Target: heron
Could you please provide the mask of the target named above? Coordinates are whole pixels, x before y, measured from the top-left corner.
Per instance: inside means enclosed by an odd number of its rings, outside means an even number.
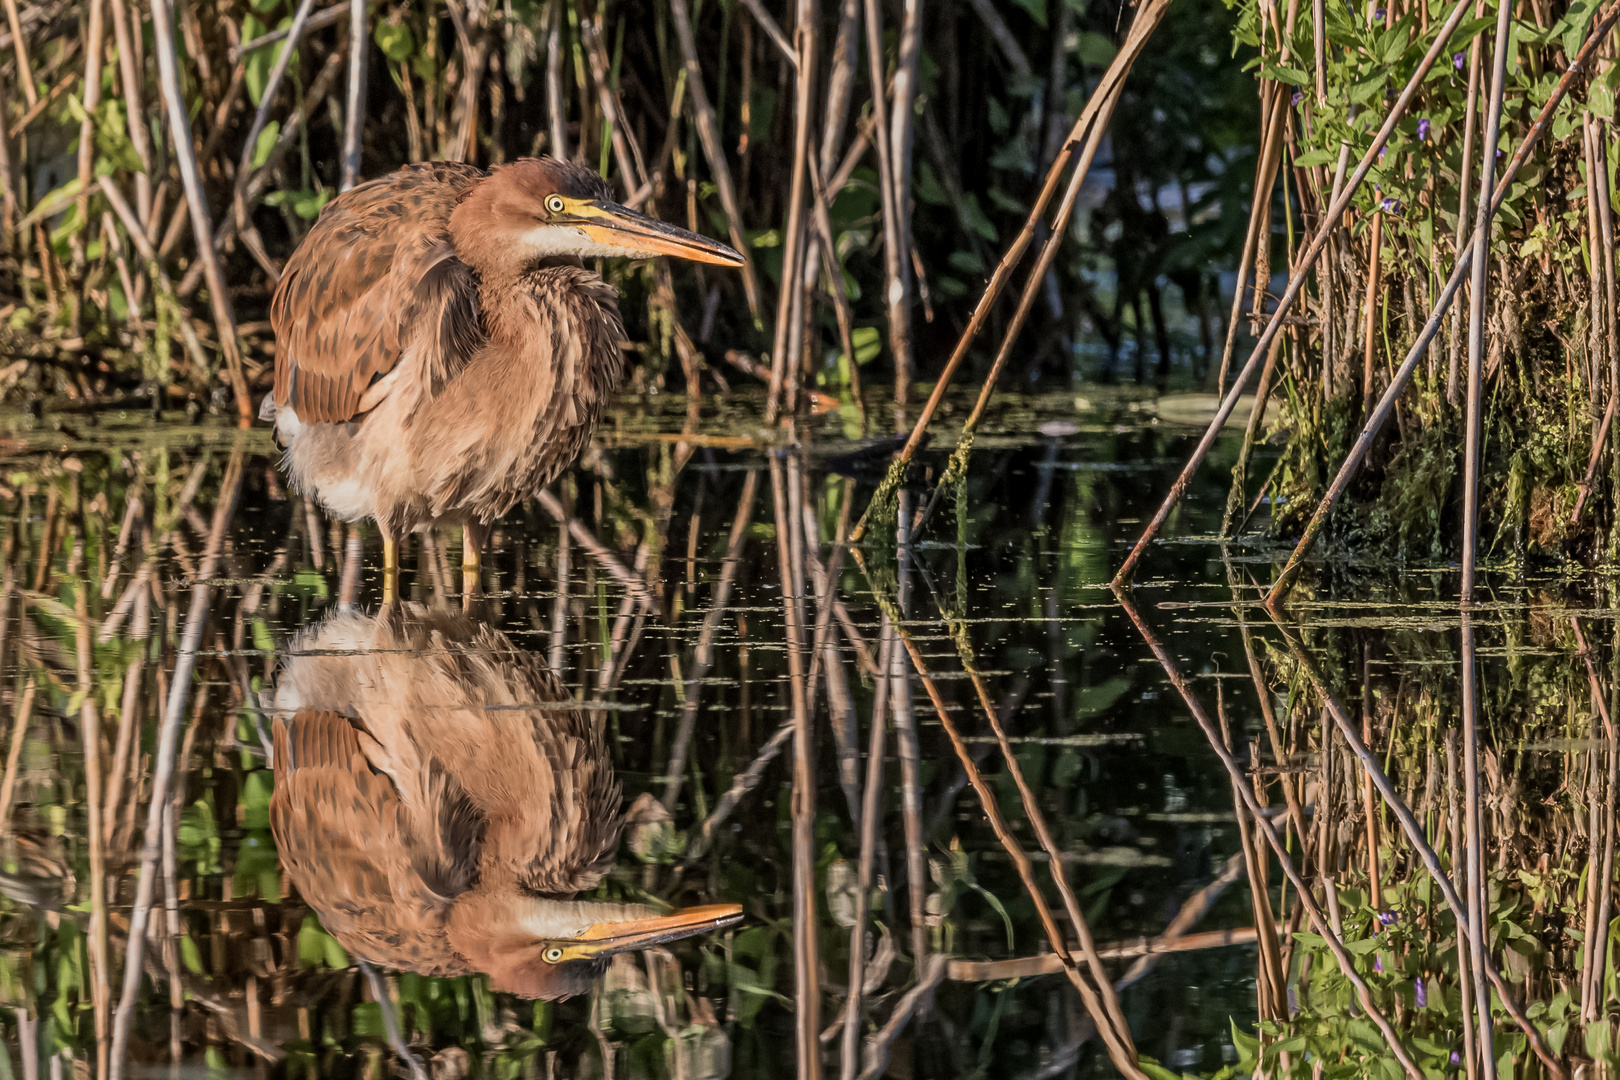
[[[399,538],[442,522],[463,526],[463,577],[474,582],[491,523],[556,478],[582,451],[622,375],[624,330],[615,289],[583,261],[588,258],[669,256],[730,267],[744,264],[734,249],[612,202],[607,181],[587,167],[552,158],[524,158],[489,170],[454,162],[417,163],[356,186],[329,202],[286,264],[269,309],[276,342],[274,387],[261,403],[260,418],[274,423],[293,485],[340,520],[374,520],[383,539],[385,587],[397,571]]]
[[[604,737],[539,657],[518,648],[504,635],[459,613],[395,602],[373,617],[348,608],[300,634],[288,651],[274,697],[272,831],[290,881],[349,954],[371,963],[434,977],[486,973],[494,990],[551,1000],[585,992],[616,955],[733,925],[743,916],[738,904],[710,904],[662,914],[648,905],[584,900],[612,867],[625,817]]]

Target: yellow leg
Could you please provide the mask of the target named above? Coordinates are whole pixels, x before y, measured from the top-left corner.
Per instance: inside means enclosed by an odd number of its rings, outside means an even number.
[[[463,527],[463,595],[470,596],[478,590],[481,565],[481,547],[488,529],[470,522]]]
[[[383,543],[383,604],[387,605],[395,602],[397,591],[398,555],[397,541],[385,536]]]

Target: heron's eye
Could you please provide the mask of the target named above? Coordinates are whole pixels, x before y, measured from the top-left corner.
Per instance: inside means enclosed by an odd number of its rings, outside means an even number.
[[[555,945],[546,949],[542,954],[542,959],[549,963],[556,963],[562,959],[563,954],[563,950]]]
[[[563,199],[558,194],[552,194],[545,199],[545,206],[549,213],[554,214],[561,214],[565,208]]]

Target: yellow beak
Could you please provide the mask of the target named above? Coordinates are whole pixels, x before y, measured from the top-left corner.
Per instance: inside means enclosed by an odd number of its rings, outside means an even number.
[[[569,207],[569,223],[580,229],[595,242],[614,247],[630,249],[647,256],[665,255],[699,262],[735,267],[744,265],[744,258],[729,246],[654,219],[621,205],[603,200],[575,203]]]
[[[627,921],[594,924],[567,944],[565,959],[572,960],[599,957],[646,948],[734,925],[743,919],[743,908],[736,904],[717,904],[682,909],[668,915]]]

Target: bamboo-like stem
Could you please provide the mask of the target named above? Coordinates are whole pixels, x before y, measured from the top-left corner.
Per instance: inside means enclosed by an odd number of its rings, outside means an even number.
[[[557,593],[552,612],[549,665],[554,675],[566,684],[566,664],[567,612],[571,566],[570,561],[570,536],[567,524],[560,524],[558,528],[556,572],[556,583]]]
[[[1375,207],[1373,212],[1369,239],[1370,259],[1366,297],[1363,315],[1363,347],[1362,406],[1364,415],[1374,407],[1373,397],[1378,315],[1382,285],[1383,212]],[[1375,191],[1375,202],[1380,198],[1379,193]]]
[[[1173,659],[1144,620],[1126,590],[1115,587],[1114,594],[1148,646],[1231,777],[1235,788],[1253,819],[1255,828],[1270,846],[1285,874],[1296,890],[1297,901],[1304,909],[1314,932],[1323,938],[1345,978],[1353,987],[1362,1010],[1381,1031],[1390,1050],[1411,1080],[1420,1080],[1424,1076],[1389,1020],[1373,1001],[1369,988],[1356,969],[1339,933],[1319,908],[1285,847],[1247,784],[1242,768],[1224,745],[1216,728]]]
[[[199,240],[198,253],[207,281],[220,349],[224,355],[241,425],[247,427],[253,419],[225,278],[214,248],[206,239],[211,235],[211,216],[193,148],[189,117],[182,91],[169,0],[152,0],[151,7],[161,89],[167,115],[172,146],[188,205],[193,233]]]
[[[1265,119],[1262,124],[1260,153],[1257,159],[1255,182],[1243,247],[1237,267],[1237,276],[1215,388],[1217,394],[1224,393],[1241,319],[1244,295],[1255,267],[1254,262],[1263,223],[1269,222],[1269,209],[1280,159],[1286,100],[1275,83],[1265,82],[1261,87],[1262,109]],[[1265,284],[1255,279],[1254,284],[1257,299]]]
[[[212,580],[242,482],[244,451],[240,445],[234,448],[221,483],[220,495],[184,625],[154,757],[152,790],[129,931],[122,989],[113,1021],[109,1073],[111,1080],[119,1080],[124,1074],[129,1043],[143,971],[143,957],[162,841],[164,809],[169,805],[168,793],[174,770],[179,733],[213,593]],[[155,0],[154,8],[162,7],[165,0]]]
[[[1296,265],[1285,290],[1246,363],[1233,382],[1206,431],[1165,498],[1112,581],[1117,587],[1129,581],[1136,565],[1184,493],[1191,477],[1203,460],[1265,356],[1328,241],[1338,221],[1371,168],[1467,10],[1470,0],[1460,0],[1404,87],[1355,170],[1326,212],[1320,227]]]
[[[723,210],[727,218],[731,244],[745,259],[741,271],[750,313],[757,322],[761,318],[762,302],[751,250],[745,239],[741,211],[722,143],[719,124],[704,83],[687,0],[669,0],[669,8],[687,74],[687,89],[699,136]]]
[[[852,545],[864,537],[871,505],[881,505],[894,490],[927,431],[953,377],[988,318],[1042,224],[1042,217],[1059,187],[1064,170],[1087,142],[1081,142],[1097,127],[1100,113],[1111,106],[1115,93],[1166,11],[1169,0],[1150,0],[1135,16],[1127,39],[1074,124],[1063,147],[1050,166],[1042,188],[1021,229],[995,269],[964,330],[910,432],[907,441],[850,536]],[[868,0],[867,31],[870,64],[874,85],[882,85],[882,31],[876,0]],[[876,139],[881,173],[887,169],[886,128],[882,110],[878,110]],[[893,211],[885,196],[883,213],[886,223]],[[885,231],[885,244],[895,242]],[[880,183],[883,193],[890,188]],[[885,285],[893,288],[892,278]]]
[[[1474,260],[1474,244],[1463,248],[1429,316],[1403,362],[1394,375],[1300,537],[1266,599],[1266,605],[1276,612],[1297,575],[1304,557],[1320,533],[1328,517],[1367,454],[1399,396],[1434,337]],[[1492,215],[1505,199],[1509,186],[1549,125],[1556,110],[1620,16],[1620,0],[1613,0],[1594,20],[1586,40],[1574,60],[1557,83],[1502,174],[1488,202]],[[1488,185],[1482,183],[1482,198]]]
[[[368,82],[368,64],[372,37],[368,32],[368,17],[367,0],[350,0],[348,79],[339,191],[347,191],[359,182],[361,175],[361,155]],[[413,1062],[414,1072],[420,1072],[420,1067]]]
[[[1447,776],[1448,826],[1450,840],[1448,851],[1453,889],[1466,888],[1464,858],[1464,845],[1460,804],[1460,788],[1457,746],[1457,733],[1454,729],[1446,732],[1445,741]],[[1465,1051],[1465,1075],[1471,1080],[1477,1077],[1478,1042],[1474,1035],[1475,1029],[1473,1001],[1474,987],[1469,961],[1471,941],[1466,934],[1460,933],[1456,936],[1456,946],[1461,1004],[1459,1015]],[[1464,927],[1467,919],[1461,919],[1457,924]]]
[[[795,1008],[798,1056],[797,1076],[814,1080],[820,1076],[820,1048],[821,1012],[814,860],[815,773],[811,752],[812,734],[806,696],[802,628],[800,614],[803,597],[802,578],[794,574],[791,550],[793,525],[781,460],[773,457],[770,464],[786,632],[793,724],[794,759],[792,811],[794,903]]]
[[[1243,804],[1243,793],[1238,790],[1244,783],[1234,778],[1230,780],[1234,813],[1238,826],[1241,854],[1250,890],[1252,913],[1260,936],[1256,983],[1258,1016],[1264,1021],[1286,1020],[1287,1012],[1283,970],[1276,939],[1276,928],[1266,878],[1266,856],[1257,849],[1252,828]],[[1231,753],[1230,726],[1226,716],[1223,687],[1218,682],[1216,712],[1224,747]]]
[[[575,516],[569,514],[551,490],[545,490],[536,495],[536,500],[559,524],[568,528],[575,543],[646,608],[653,611],[659,610],[659,605],[655,597],[649,592],[643,579],[628,568],[592,534],[587,526]]]

